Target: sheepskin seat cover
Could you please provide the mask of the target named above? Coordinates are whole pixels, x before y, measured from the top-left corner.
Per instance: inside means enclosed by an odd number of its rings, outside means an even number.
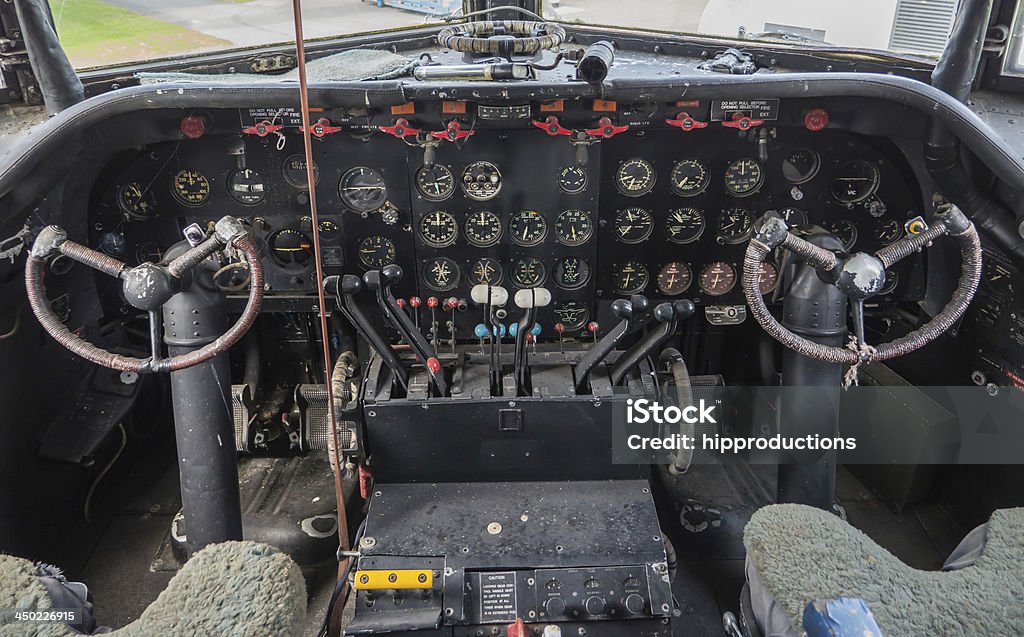
[[[787,614],[797,634],[802,634],[802,613],[808,601],[856,596],[864,599],[887,637],[1010,635],[1024,635],[1024,507],[993,512],[982,554],[973,565],[952,572],[922,571],[907,566],[860,531],[826,511],[802,505],[786,504],[766,506],[755,513],[744,530],[747,558],[767,591],[771,593]]]
[[[293,637],[301,634],[305,618],[306,594],[304,581],[297,565],[286,555],[268,545],[251,542],[226,542],[207,547],[192,557],[170,581],[167,587],[136,621],[109,634],[118,637],[150,637],[159,636],[192,637]],[[52,602],[44,586],[39,582],[34,565],[26,559],[0,554],[0,609],[43,610],[52,608]],[[20,622],[0,626],[0,637],[71,637],[78,634],[65,624],[56,622]]]

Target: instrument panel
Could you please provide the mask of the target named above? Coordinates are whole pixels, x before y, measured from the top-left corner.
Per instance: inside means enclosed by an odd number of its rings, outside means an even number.
[[[326,274],[359,273],[396,263],[405,273],[394,292],[404,298],[468,299],[471,286],[487,282],[515,289],[543,286],[552,290],[553,301],[538,317],[547,336],[558,323],[564,333],[586,335],[593,320],[601,331],[613,323],[607,309],[613,299],[642,292],[654,301],[688,297],[701,308],[744,305],[739,285],[743,252],[757,218],[767,210],[779,210],[793,226],[820,226],[835,234],[851,250],[874,250],[903,237],[905,222],[923,213],[919,187],[903,157],[889,142],[839,131],[765,126],[744,131],[721,127],[688,134],[676,128],[636,126],[609,139],[579,145],[532,128],[482,128],[460,141],[434,143],[428,158],[421,147],[378,132],[364,120],[363,128],[314,140],[314,178],[321,223],[313,229],[301,134],[291,130],[269,136],[229,135],[155,145],[137,153],[126,153],[111,165],[97,190],[91,241],[103,251],[132,263],[159,259],[191,223],[204,227],[226,213],[248,220],[266,247],[268,308],[277,300],[295,310],[316,302],[312,235],[319,232]],[[924,289],[920,261],[909,259],[889,273],[886,296],[894,301],[920,298]],[[773,296],[779,279],[779,264],[766,262],[760,275],[761,293]],[[479,313],[471,310],[451,317],[461,338],[470,338]],[[224,290],[240,295],[245,285],[229,272],[223,276]]]

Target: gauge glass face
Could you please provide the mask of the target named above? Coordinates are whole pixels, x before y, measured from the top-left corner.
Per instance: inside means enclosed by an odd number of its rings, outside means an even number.
[[[724,210],[720,219],[719,230],[718,236],[725,244],[737,244],[743,242],[751,236],[753,228],[753,222],[751,213],[744,209],[738,208]]]
[[[851,205],[864,201],[877,191],[880,180],[879,172],[876,164],[863,160],[853,160],[842,163],[834,174],[831,184],[831,194],[838,202]]]
[[[766,295],[774,291],[778,283],[778,270],[774,264],[766,261],[762,261],[759,268],[758,279],[758,284],[759,290],[762,295]]]
[[[586,260],[576,257],[567,257],[558,260],[555,265],[553,271],[553,278],[556,284],[561,288],[571,290],[581,288],[589,281],[591,273],[590,266]]]
[[[99,244],[102,251],[112,256],[119,257],[124,254],[127,242],[123,234],[119,232],[106,232],[100,238]]]
[[[710,181],[710,172],[704,162],[696,159],[685,159],[675,163],[670,175],[670,187],[675,194],[685,197],[693,196],[701,193],[706,189]]]
[[[340,228],[335,221],[327,219],[319,221],[318,227],[318,231],[321,238],[327,240],[332,240],[337,238],[340,232]]]
[[[282,168],[282,173],[286,182],[293,187],[302,190],[308,190],[308,182],[305,156],[302,154],[294,154],[285,158]],[[320,177],[320,172],[318,166],[314,160],[313,168],[314,180],[314,184],[318,184]]]
[[[640,208],[627,208],[617,212],[614,222],[614,232],[617,240],[627,244],[634,244],[642,242],[649,237],[652,232],[654,224],[653,217],[650,211]]]
[[[502,184],[502,177],[500,172],[494,164],[484,161],[476,161],[467,166],[463,172],[461,186],[466,196],[477,201],[485,201],[494,198],[500,191]]]
[[[253,169],[244,168],[232,171],[229,175],[226,183],[229,195],[239,204],[250,206],[262,203],[266,197],[267,189],[261,175]]]
[[[588,321],[589,317],[589,312],[585,306],[577,301],[569,301],[564,303],[558,304],[554,308],[553,313],[556,321],[562,324],[566,332],[573,332],[582,329]]]
[[[705,229],[705,218],[702,211],[694,208],[680,208],[669,211],[668,217],[665,228],[668,240],[680,244],[690,243],[699,239]]]
[[[196,207],[204,205],[210,198],[211,193],[210,184],[206,176],[199,170],[183,169],[172,178],[172,193],[179,202],[187,206]]]
[[[488,247],[497,243],[501,236],[503,231],[502,223],[498,216],[488,211],[477,211],[469,214],[466,219],[464,226],[464,231],[468,242],[477,247]]]
[[[881,289],[879,290],[878,295],[887,295],[892,293],[896,288],[898,284],[899,278],[897,273],[890,270],[885,270],[885,281]]]
[[[789,207],[779,211],[780,216],[786,221],[787,225],[792,226],[804,225],[808,223],[808,218],[805,212],[797,208]]]
[[[692,272],[689,266],[683,262],[676,261],[667,263],[660,268],[656,281],[659,291],[666,295],[673,296],[681,294],[689,288],[692,282]]]
[[[590,212],[573,209],[561,211],[556,218],[554,226],[556,238],[561,244],[569,246],[577,246],[586,243],[593,234],[593,225]]]
[[[820,168],[820,157],[817,152],[808,148],[800,148],[792,152],[782,162],[782,177],[788,182],[795,185],[804,184],[816,176]]]
[[[388,238],[377,235],[373,235],[361,239],[358,246],[359,260],[362,265],[368,269],[378,269],[395,262],[397,254],[395,244]]]
[[[653,165],[649,162],[641,158],[633,158],[620,163],[615,174],[615,184],[621,194],[631,197],[639,197],[651,191],[656,181],[656,175]]]
[[[155,215],[155,197],[151,191],[142,187],[138,182],[129,182],[119,187],[117,194],[117,206],[126,215],[133,219],[140,220],[148,219]]]
[[[538,259],[534,257],[525,257],[517,260],[511,265],[511,278],[514,284],[521,288],[530,288],[535,287],[543,283],[546,277],[546,271],[542,262]]]
[[[448,199],[455,191],[455,178],[449,167],[445,165],[435,163],[428,166],[421,167],[416,173],[416,187],[421,196],[430,201],[442,201]]]
[[[503,279],[503,272],[501,264],[495,259],[488,257],[483,257],[472,262],[467,269],[469,281],[474,285],[486,284],[495,285],[500,284]]]
[[[437,291],[446,291],[452,289],[458,284],[460,276],[459,269],[456,263],[452,260],[446,257],[437,257],[427,261],[424,265],[422,273],[424,282],[428,288]]]
[[[368,213],[379,209],[387,202],[387,191],[383,175],[377,170],[366,167],[354,167],[343,174],[338,186],[339,195],[344,205],[355,212]]]
[[[273,261],[283,268],[291,270],[303,269],[308,266],[312,259],[312,242],[306,235],[294,229],[286,228],[272,233],[267,239],[270,255]]]
[[[903,230],[898,221],[890,219],[885,221],[880,224],[876,232],[876,239],[883,245],[888,245],[896,241],[901,237]]]
[[[448,212],[441,210],[435,210],[424,215],[420,222],[420,236],[427,245],[437,248],[447,247],[454,243],[458,233],[458,226],[454,217]]]
[[[630,260],[620,264],[616,264],[612,266],[613,278],[613,286],[616,292],[620,294],[630,294],[639,292],[647,286],[649,279],[649,274],[645,266],[638,261]]]
[[[840,219],[822,223],[823,227],[837,237],[844,246],[847,251],[852,250],[857,241],[858,235],[857,227],[852,221],[845,219]]]
[[[541,213],[533,210],[522,210],[512,215],[509,221],[509,235],[516,244],[523,246],[532,246],[541,243],[547,234],[547,222]]]
[[[559,189],[563,192],[569,194],[577,194],[585,190],[587,185],[587,174],[584,168],[574,164],[560,168],[557,181]]]
[[[1011,270],[1005,265],[986,255],[983,266],[983,282],[993,293],[1001,295],[1012,295],[1014,291],[1013,286],[1013,275]]]
[[[135,252],[136,262],[139,264],[147,262],[152,263],[159,263],[163,261],[164,255],[164,250],[158,244],[151,242],[145,242],[138,245]]]
[[[699,276],[699,286],[706,293],[712,296],[718,296],[723,295],[732,290],[736,282],[736,272],[732,265],[722,262],[714,262],[704,267]]]
[[[999,304],[995,301],[988,301],[978,306],[976,313],[977,320],[988,327],[996,327],[1000,321],[1000,315],[1001,309]]]
[[[724,184],[728,193],[737,197],[744,197],[754,194],[762,186],[764,179],[763,170],[759,162],[751,158],[742,158],[731,163],[726,170],[724,176]]]

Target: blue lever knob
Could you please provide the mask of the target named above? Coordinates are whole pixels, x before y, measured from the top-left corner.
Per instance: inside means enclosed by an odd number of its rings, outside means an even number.
[[[475,336],[479,338],[483,338],[487,336],[489,331],[486,325],[480,323],[475,326],[474,331]]]
[[[541,326],[539,323],[535,323],[532,329],[531,328],[531,332],[534,336],[538,336],[541,334],[542,330]]]

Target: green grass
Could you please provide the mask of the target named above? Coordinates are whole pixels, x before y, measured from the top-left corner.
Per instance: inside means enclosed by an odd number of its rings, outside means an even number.
[[[51,0],[52,9],[61,41],[73,65],[79,68],[158,58],[196,51],[230,47],[232,43],[169,22],[145,16],[130,10],[114,6],[100,0]]]

